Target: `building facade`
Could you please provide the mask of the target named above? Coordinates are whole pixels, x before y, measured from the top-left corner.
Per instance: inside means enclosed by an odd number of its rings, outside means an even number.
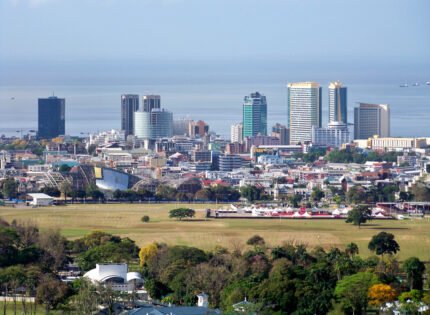
[[[126,139],[128,135],[132,135],[134,131],[134,114],[139,108],[139,95],[129,94],[125,94],[121,96],[121,129],[125,134]]]
[[[38,98],[38,139],[51,139],[65,134],[65,99],[53,96],[46,98]]]
[[[225,172],[229,172],[233,170],[234,169],[241,168],[244,164],[244,160],[238,155],[222,155],[220,156],[219,157],[219,170]]]
[[[151,113],[142,111],[135,112],[134,118],[134,134],[137,138],[144,139],[149,139],[154,140],[159,138],[168,137],[172,137],[173,131],[173,114],[165,109],[152,109]]]
[[[329,122],[341,122],[345,124],[348,124],[347,117],[347,88],[343,86],[341,82],[337,81],[329,83]]]
[[[209,132],[209,125],[205,123],[205,122],[201,120],[195,121],[191,120],[189,123],[189,136],[193,138],[198,137],[202,137]]]
[[[281,146],[282,145],[286,145],[290,143],[290,130],[284,125],[277,123],[272,127],[272,136],[275,137],[279,138]]]
[[[327,128],[318,128],[314,126],[312,129],[312,142],[314,145],[340,148],[344,143],[348,143],[351,141],[350,137],[350,133],[347,124],[340,122],[330,122]]]
[[[354,139],[367,139],[372,137],[376,135],[380,137],[390,137],[390,112],[389,105],[385,104],[377,104],[359,103],[358,107],[354,108]]]
[[[263,135],[267,135],[267,104],[266,97],[258,92],[256,92],[244,97],[243,110],[243,138],[247,137],[251,137],[259,134]]]
[[[291,83],[287,85],[287,113],[288,117],[287,122],[287,126],[290,130],[290,144],[304,143],[304,142],[312,140],[312,127],[314,126],[319,128],[322,124],[322,111],[321,98],[322,90],[318,83],[312,82],[300,82],[298,83]]]
[[[237,142],[238,143],[242,143],[243,141],[243,124],[241,123],[238,123],[231,125],[231,142],[233,143]]]
[[[142,98],[142,103],[143,105],[142,110],[145,112],[150,112],[154,109],[160,109],[161,107],[161,99],[160,95],[144,95]]]

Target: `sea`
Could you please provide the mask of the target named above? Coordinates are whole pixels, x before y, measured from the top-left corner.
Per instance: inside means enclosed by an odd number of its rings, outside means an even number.
[[[0,133],[8,136],[25,134],[30,130],[37,130],[37,106],[38,98],[54,95],[66,99],[66,133],[72,135],[81,135],[120,128],[120,96],[127,93],[138,94],[161,94],[162,107],[172,111],[175,119],[186,118],[206,121],[211,129],[227,140],[230,136],[230,125],[242,121],[242,104],[244,96],[252,92],[258,91],[266,96],[268,105],[268,129],[276,123],[286,124],[287,83],[298,81],[296,77],[278,75],[261,75],[258,80],[247,80],[245,76],[217,75],[216,79],[210,76],[206,78],[204,74],[194,77],[190,76],[184,77],[177,73],[171,75],[165,73],[166,81],[160,75],[153,81],[149,78],[141,79],[124,75],[109,80],[86,76],[82,79],[77,75],[67,80],[55,80],[53,76],[46,80],[31,77],[24,80],[0,80]],[[407,82],[391,78],[370,83],[365,79],[343,80],[341,76],[330,78],[317,76],[323,89],[323,125],[327,125],[328,113],[328,81],[340,80],[348,89],[348,122],[353,123],[353,110],[358,102],[389,104],[391,112],[391,135],[404,137],[423,136],[430,137],[430,85],[426,85],[425,78],[416,86],[412,86],[413,81]],[[307,80],[316,81],[311,75],[307,75]],[[399,86],[408,82],[408,87]]]

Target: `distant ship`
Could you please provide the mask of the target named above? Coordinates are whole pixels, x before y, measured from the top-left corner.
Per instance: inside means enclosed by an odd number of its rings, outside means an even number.
[[[401,84],[400,87],[408,87],[408,84],[404,83],[406,84]]]
[[[428,81],[427,80],[426,85],[430,85],[430,81]]]
[[[417,83],[413,83],[412,86],[419,86],[421,84]]]

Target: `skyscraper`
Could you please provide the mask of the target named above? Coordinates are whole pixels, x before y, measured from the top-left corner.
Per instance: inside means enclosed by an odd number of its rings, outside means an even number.
[[[259,134],[263,135],[267,135],[267,106],[266,97],[258,92],[256,92],[244,97],[243,110],[243,138],[247,137],[251,137]]]
[[[312,126],[321,127],[322,123],[322,111],[321,98],[322,90],[318,83],[312,82],[299,82],[297,83],[291,83],[287,85],[287,127],[290,128],[290,144],[294,144],[301,143],[312,140]]]
[[[127,139],[128,134],[129,135],[133,134],[134,126],[134,114],[139,108],[139,95],[129,94],[125,94],[121,96],[121,130],[123,130]]]
[[[231,126],[231,140],[229,140],[233,143],[237,142],[238,143],[242,143],[243,141],[243,124],[241,123],[237,123],[232,125]]]
[[[347,88],[342,86],[342,83],[338,81],[329,83],[329,123],[334,122],[341,122],[347,125]]]
[[[160,109],[161,107],[161,100],[160,95],[144,95],[142,98],[143,107],[143,111],[146,112],[151,112],[153,108],[157,109]]]
[[[65,99],[53,96],[48,98],[38,98],[38,139],[49,139],[57,137],[65,134]]]
[[[367,139],[377,135],[380,137],[390,137],[390,112],[389,105],[385,104],[378,104],[358,103],[358,107],[354,108],[354,139]]]
[[[139,111],[135,112],[134,119],[134,134],[137,138],[154,140],[159,138],[168,137],[172,137],[173,131],[173,114],[167,110],[163,109],[154,108],[151,112]]]
[[[288,145],[290,142],[290,130],[284,125],[277,123],[272,127],[272,136],[275,137],[279,138],[281,146],[282,145]]]

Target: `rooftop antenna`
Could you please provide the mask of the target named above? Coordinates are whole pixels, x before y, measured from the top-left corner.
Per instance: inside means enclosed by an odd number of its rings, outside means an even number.
[[[52,95],[54,98],[55,95],[54,90],[52,93],[54,94]]]

